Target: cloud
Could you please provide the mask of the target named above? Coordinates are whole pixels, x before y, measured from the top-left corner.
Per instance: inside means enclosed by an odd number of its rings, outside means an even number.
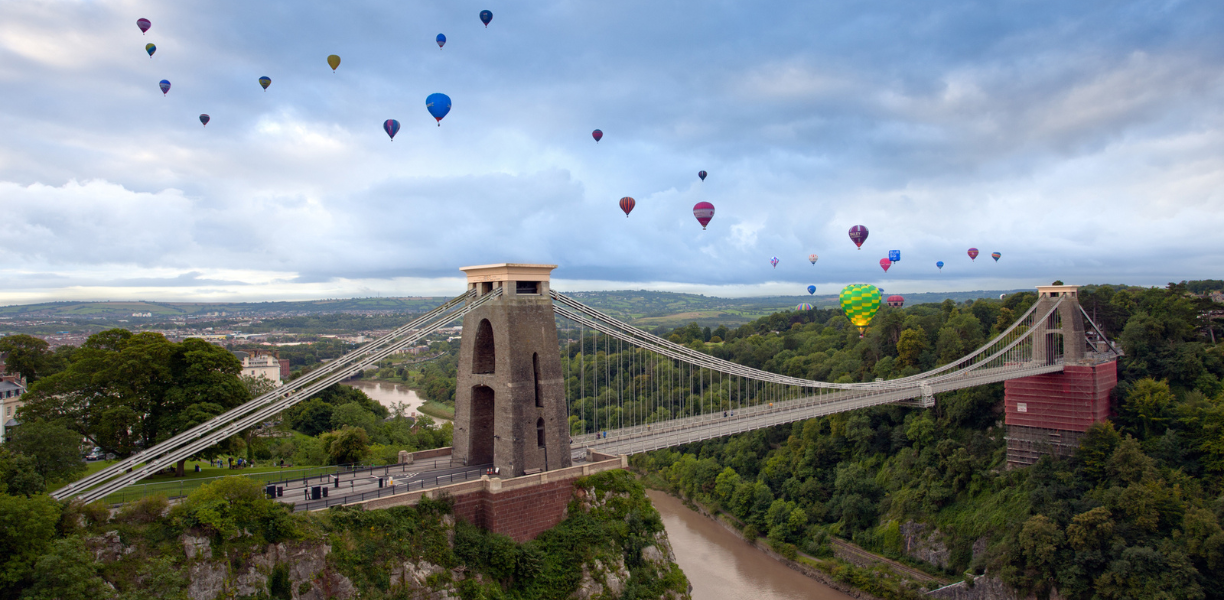
[[[738,294],[866,281],[921,290],[1015,288],[1053,280],[1143,283],[1218,276],[1224,161],[1224,43],[1217,34],[1224,17],[1211,2],[984,5],[906,2],[731,4],[584,4],[550,1],[503,7],[486,30],[471,6],[389,3],[314,5],[229,1],[207,7],[153,3],[8,2],[0,5],[0,81],[10,92],[0,110],[0,204],[6,229],[0,240],[0,301],[129,293],[168,297],[253,298],[424,292],[454,283],[458,266],[503,261],[557,262],[561,280],[631,288],[647,285]],[[455,106],[439,128],[423,108],[426,94],[448,92]],[[699,229],[690,208],[704,199],[718,208],[708,231]],[[845,235],[853,224],[867,225],[872,233],[860,252]],[[969,246],[1004,253],[999,263],[967,261]],[[876,263],[890,249],[901,249],[904,259],[885,275]],[[388,117],[404,125],[393,143],[380,128]],[[639,202],[627,220],[615,204],[625,194]],[[133,22],[142,15],[154,23],[143,37]],[[332,52],[344,60],[334,74],[323,59]],[[432,39],[441,30],[450,40],[440,51]],[[164,77],[174,86],[164,98],[156,86]],[[152,60],[142,50],[147,41],[159,45]],[[262,74],[274,81],[265,93],[256,81]],[[598,126],[606,135],[598,145],[588,135]]]

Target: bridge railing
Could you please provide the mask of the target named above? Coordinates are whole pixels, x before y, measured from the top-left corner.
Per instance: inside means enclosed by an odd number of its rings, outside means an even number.
[[[416,490],[449,485],[458,481],[466,481],[480,478],[485,472],[484,468],[464,470],[458,473],[443,475],[402,484],[395,484],[370,491],[297,503],[294,506],[294,512],[317,510],[334,506],[340,506],[377,498],[410,492]]]

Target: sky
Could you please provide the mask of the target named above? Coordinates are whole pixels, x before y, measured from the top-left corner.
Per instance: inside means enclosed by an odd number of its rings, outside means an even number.
[[[1224,10],[1217,1],[688,1],[463,0],[310,2],[5,0],[0,15],[0,304],[59,300],[266,300],[364,296],[455,295],[464,290],[460,266],[506,262],[557,263],[554,287],[561,290],[646,289],[734,296],[801,293],[811,283],[824,295],[859,281],[902,292],[1024,288],[1052,282],[1151,284],[1224,277]],[[449,94],[454,106],[439,127],[424,105],[434,91]],[[691,214],[699,201],[714,203],[717,214],[704,231]],[[860,250],[846,234],[856,224],[871,232]],[[878,262],[896,249],[903,257],[885,274]],[[381,128],[386,118],[403,125],[392,142]],[[622,195],[637,199],[628,218],[617,205]],[[483,8],[495,14],[487,29],[477,16]],[[325,59],[330,53],[343,58],[334,74]],[[142,16],[153,23],[143,36],[135,22]]]

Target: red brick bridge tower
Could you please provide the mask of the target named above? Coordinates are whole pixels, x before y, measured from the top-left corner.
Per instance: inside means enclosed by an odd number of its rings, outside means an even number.
[[[1096,332],[1086,333],[1083,315],[1078,300],[1078,286],[1053,285],[1038,287],[1037,315],[1045,314],[1061,297],[1063,303],[1045,324],[1045,334],[1033,341],[1033,359],[1057,360],[1060,355],[1065,365],[1064,371],[1009,380],[1005,382],[1005,399],[1007,458],[1009,467],[1034,464],[1042,455],[1064,456],[1073,454],[1090,425],[1107,420],[1111,414],[1110,395],[1117,382],[1117,357],[1121,354]]]

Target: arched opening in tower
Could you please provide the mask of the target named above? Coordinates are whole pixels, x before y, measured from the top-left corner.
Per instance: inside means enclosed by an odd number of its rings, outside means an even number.
[[[472,374],[495,374],[496,363],[494,338],[492,328],[488,319],[482,319],[477,329],[474,345],[474,352],[472,364]]]
[[[537,435],[537,443],[538,447],[543,448],[545,447],[545,429],[544,420],[541,418],[539,418],[536,423]]]
[[[471,403],[471,415],[469,441],[468,464],[475,465],[492,463],[494,458],[495,413],[494,406],[494,390],[488,386],[478,385],[472,388]]]

